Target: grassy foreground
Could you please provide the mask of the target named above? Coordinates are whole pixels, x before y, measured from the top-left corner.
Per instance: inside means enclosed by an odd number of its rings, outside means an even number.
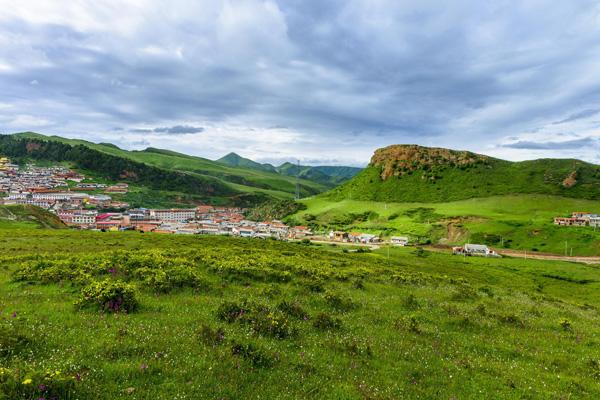
[[[67,230],[0,229],[0,399],[93,399],[310,398],[341,399],[454,398],[524,398],[535,399],[598,398],[600,394],[600,268],[567,263],[511,259],[468,259],[407,249],[384,249],[376,253],[344,253],[336,247],[267,241],[125,233],[76,232]]]
[[[389,203],[351,200],[333,201],[321,196],[301,201],[308,207],[290,217],[298,222],[312,225],[317,228],[332,228],[368,231],[389,235],[398,234],[449,244],[482,243],[497,247],[564,254],[566,245],[568,254],[583,256],[600,255],[600,231],[589,227],[558,227],[552,224],[554,216],[568,216],[574,211],[600,212],[600,205],[597,201],[540,195],[513,195],[491,197],[441,203]]]

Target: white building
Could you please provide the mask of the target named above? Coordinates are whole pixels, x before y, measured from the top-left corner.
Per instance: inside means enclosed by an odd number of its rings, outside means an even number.
[[[151,217],[160,221],[171,222],[185,222],[191,220],[195,218],[196,210],[194,209],[159,209],[157,210],[150,210],[150,217]]]
[[[395,237],[391,237],[390,240],[391,244],[395,245],[396,246],[401,246],[403,247],[408,245],[409,243],[409,238],[404,236],[393,236]]]

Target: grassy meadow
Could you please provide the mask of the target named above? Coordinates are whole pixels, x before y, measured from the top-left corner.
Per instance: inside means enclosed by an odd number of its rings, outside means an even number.
[[[411,248],[358,252],[335,246],[228,238],[147,234],[131,232],[108,233],[16,228],[0,230],[0,399],[118,399],[284,399],[301,398],[344,399],[453,398],[571,399],[600,397],[600,269],[596,266],[517,259],[460,258]]]
[[[568,254],[584,256],[600,254],[600,230],[588,227],[559,227],[552,224],[555,216],[569,216],[574,211],[584,211],[600,213],[600,203],[590,200],[541,195],[512,195],[472,199],[441,203],[389,203],[351,200],[333,201],[321,195],[301,201],[308,207],[290,217],[297,222],[310,224],[317,229],[333,228],[364,231],[387,235],[407,235],[417,240],[448,244],[485,243],[494,247],[564,254],[566,241]]]

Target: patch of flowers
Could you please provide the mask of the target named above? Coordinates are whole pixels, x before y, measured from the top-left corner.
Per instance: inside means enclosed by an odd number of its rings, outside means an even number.
[[[43,371],[22,369],[18,368],[6,368],[0,367],[0,399],[65,399],[72,398],[77,387],[77,383],[82,379],[80,374],[72,374],[57,370],[49,370]]]

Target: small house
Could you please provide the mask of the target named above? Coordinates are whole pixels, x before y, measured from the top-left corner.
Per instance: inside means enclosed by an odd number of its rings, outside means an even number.
[[[391,244],[395,246],[401,246],[403,247],[408,245],[409,243],[409,238],[404,236],[394,236],[390,238],[390,240]]]

